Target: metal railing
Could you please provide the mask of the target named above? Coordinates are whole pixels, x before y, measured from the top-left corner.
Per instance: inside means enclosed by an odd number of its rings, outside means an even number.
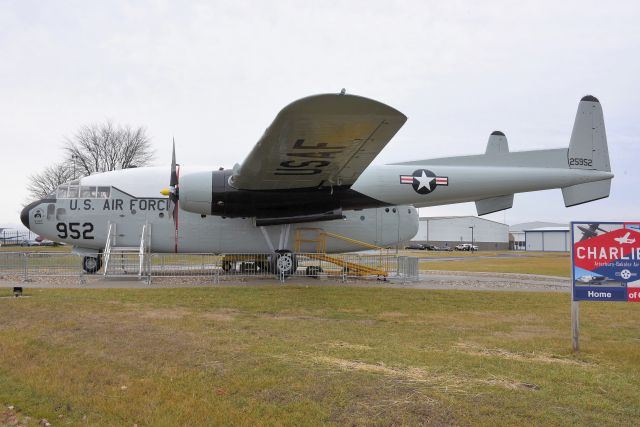
[[[253,277],[278,278],[284,282],[287,278],[298,277],[328,278],[343,280],[358,278],[385,280],[413,281],[418,279],[418,258],[383,254],[320,254],[316,253],[284,254],[204,254],[147,253],[141,270],[138,253],[112,255],[109,277],[138,277],[142,279],[150,280],[155,277],[206,277],[216,282],[225,278],[242,277]],[[89,256],[103,258],[102,254],[83,255],[55,252],[0,252],[0,275],[26,280],[33,276],[77,276],[82,281],[90,275],[83,270],[83,258]]]

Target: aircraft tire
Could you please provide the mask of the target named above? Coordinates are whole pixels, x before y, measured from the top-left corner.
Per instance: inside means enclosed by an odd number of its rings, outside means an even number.
[[[276,255],[272,263],[271,270],[279,276],[283,274],[285,276],[289,276],[295,273],[297,266],[297,262],[296,258],[294,254],[287,250],[282,250],[280,251],[276,251]]]
[[[83,270],[88,274],[94,274],[99,271],[102,266],[101,258],[99,255],[95,257],[88,256],[83,258],[82,265]]]
[[[316,266],[308,266],[306,269],[306,276],[316,278],[318,278],[319,274],[321,274],[323,271],[322,267]]]
[[[242,262],[240,265],[240,271],[241,273],[245,273],[256,274],[258,269],[257,263],[253,262]]]
[[[262,274],[271,272],[271,265],[269,262],[265,261],[261,261],[257,263],[257,268],[260,273],[262,273]]]

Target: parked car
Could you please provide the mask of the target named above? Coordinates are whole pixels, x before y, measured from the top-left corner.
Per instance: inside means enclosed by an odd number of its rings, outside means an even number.
[[[433,250],[438,251],[452,251],[452,248],[448,246],[440,246],[442,247],[436,246],[435,245]]]
[[[25,247],[40,246],[43,245],[39,242],[35,240],[23,240],[20,244],[20,246]]]
[[[462,243],[464,244],[460,244],[455,247],[455,250],[460,251],[476,251],[478,250],[478,246],[467,243]]]
[[[424,245],[424,249],[429,251],[433,251],[437,250],[437,246],[433,245]]]
[[[425,246],[423,244],[417,243],[413,243],[405,247],[405,249],[410,250],[425,250]]]

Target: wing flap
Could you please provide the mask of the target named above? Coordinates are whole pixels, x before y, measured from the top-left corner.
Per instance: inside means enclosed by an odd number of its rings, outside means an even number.
[[[247,190],[264,190],[305,188],[336,185],[352,185],[406,121],[406,116],[393,108],[379,102],[359,96],[328,94],[304,98],[289,105],[280,112],[242,164],[235,169],[230,183],[236,188]]]

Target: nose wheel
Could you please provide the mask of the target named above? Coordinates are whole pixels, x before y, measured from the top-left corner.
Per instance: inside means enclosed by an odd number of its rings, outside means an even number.
[[[99,271],[102,266],[102,261],[100,255],[96,256],[87,256],[83,258],[82,265],[83,270],[88,274],[94,274]]]

